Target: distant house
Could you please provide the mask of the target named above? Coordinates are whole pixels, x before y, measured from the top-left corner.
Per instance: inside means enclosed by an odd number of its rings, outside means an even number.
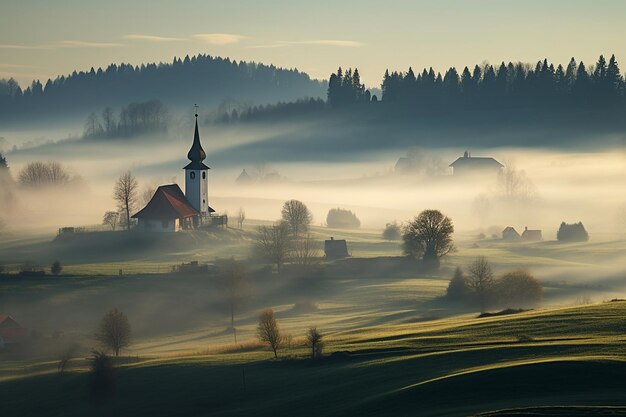
[[[520,238],[524,241],[539,241],[543,240],[542,235],[542,231],[540,230],[532,230],[525,227],[525,229]]]
[[[520,240],[521,237],[519,233],[513,227],[509,226],[502,231],[502,239],[506,241],[515,241]]]
[[[342,259],[350,256],[348,252],[346,240],[335,240],[333,236],[329,240],[325,240],[324,250],[326,259],[329,260]]]
[[[9,348],[24,342],[29,336],[29,331],[21,326],[21,325],[10,316],[5,314],[0,314],[0,349]]]
[[[180,188],[177,184],[159,186],[152,198],[144,208],[131,217],[138,219],[138,227],[140,231],[157,232],[173,232],[196,227],[199,222],[200,213],[192,206]],[[210,213],[215,211],[212,208],[208,207]]]
[[[235,181],[237,185],[244,185],[248,184],[252,182],[252,177],[247,173],[245,169],[243,169],[243,170],[240,174]]]
[[[493,158],[491,157],[473,157],[467,150],[462,157],[460,157],[449,166],[452,167],[454,176],[494,175],[498,175],[504,166]]]

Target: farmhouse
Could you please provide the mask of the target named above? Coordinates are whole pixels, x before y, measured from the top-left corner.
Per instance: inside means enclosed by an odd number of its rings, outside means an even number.
[[[515,241],[520,240],[521,237],[519,233],[513,227],[509,226],[502,231],[502,239],[506,241]]]
[[[348,252],[346,240],[335,240],[333,236],[329,240],[325,240],[324,250],[325,252],[325,256],[327,260],[342,259],[350,256]]]
[[[539,241],[543,240],[542,235],[542,231],[540,230],[532,230],[525,227],[525,229],[520,238],[524,241]]]
[[[464,155],[460,157],[449,166],[452,167],[454,176],[472,176],[495,175],[499,174],[504,166],[493,158],[491,157],[474,157],[467,151],[465,151]]]
[[[14,346],[24,342],[28,338],[29,334],[28,330],[24,328],[10,316],[5,314],[0,314],[0,350]]]
[[[147,232],[176,232],[182,230],[193,229],[203,225],[227,225],[227,216],[213,216],[215,210],[209,206],[208,195],[208,173],[209,167],[202,162],[206,159],[206,154],[200,142],[197,115],[196,113],[194,139],[187,156],[190,161],[185,167],[185,190],[184,194],[177,184],[163,185],[158,187],[153,196],[145,207],[131,217],[138,219],[138,229]]]

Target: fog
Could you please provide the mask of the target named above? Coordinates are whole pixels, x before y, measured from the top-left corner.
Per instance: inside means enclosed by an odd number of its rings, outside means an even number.
[[[273,159],[256,159],[244,148],[251,145],[260,146],[277,138],[291,135],[301,141],[299,134],[312,126],[304,124],[278,127],[239,126],[234,128],[201,127],[201,140],[207,152],[207,162],[210,167],[210,205],[221,213],[234,213],[243,206],[249,219],[274,220],[279,217],[281,204],[286,200],[294,198],[305,202],[313,212],[315,225],[323,225],[329,208],[340,207],[354,211],[361,220],[363,228],[380,228],[392,220],[406,221],[425,208],[438,208],[452,218],[458,232],[486,231],[490,226],[513,226],[522,231],[524,226],[543,229],[545,238],[552,238],[561,222],[582,221],[593,235],[622,232],[623,222],[620,218],[626,199],[626,151],[621,147],[596,151],[571,149],[563,150],[540,148],[471,148],[472,156],[489,156],[525,174],[531,194],[519,199],[505,198],[495,176],[478,178],[464,181],[452,176],[448,166],[466,150],[460,147],[401,147],[365,152],[348,149],[327,158],[296,154],[289,161],[277,154]],[[192,135],[190,129],[186,136],[177,132],[160,137],[146,137],[127,140],[94,141],[66,140],[7,153],[13,178],[27,162],[39,160],[55,160],[65,165],[71,173],[82,178],[80,188],[19,193],[12,229],[99,224],[104,211],[113,209],[112,188],[116,178],[128,168],[138,177],[140,188],[174,182],[183,185],[183,169]],[[404,175],[394,172],[394,164],[411,150],[419,153],[423,165],[435,161],[439,172],[428,174],[422,171]],[[244,168],[252,177],[274,173],[269,180],[256,179],[247,186],[236,185],[235,180]]]
[[[297,319],[301,313],[293,304],[313,305],[312,318],[329,330],[342,331],[385,322],[419,321],[464,311],[432,300],[442,295],[455,266],[465,267],[477,256],[487,256],[497,274],[516,268],[530,269],[546,288],[545,306],[568,305],[625,296],[623,242],[626,231],[626,148],[606,145],[592,151],[587,147],[497,147],[427,146],[419,140],[360,148],[335,145],[331,156],[301,150],[287,158],[284,151],[256,152],[292,136],[295,146],[319,134],[323,143],[334,135],[312,123],[276,125],[200,126],[200,133],[209,166],[209,203],[218,213],[234,215],[243,207],[249,225],[279,220],[282,204],[291,198],[303,201],[312,212],[318,241],[343,232],[324,228],[328,209],[339,207],[353,211],[359,217],[364,236],[348,242],[355,262],[307,274],[287,272],[271,280],[250,260],[255,294],[241,309],[242,338],[253,338],[256,310],[274,304],[292,332],[301,331],[308,324]],[[6,225],[0,262],[13,265],[30,259],[45,266],[58,257],[73,271],[86,271],[114,275],[118,268],[132,275],[150,265],[149,273],[169,271],[172,265],[193,260],[208,262],[231,256],[246,260],[250,255],[251,236],[232,230],[216,234],[134,239],[121,246],[112,234],[104,234],[95,240],[51,243],[59,227],[100,225],[104,211],[117,209],[112,194],[114,182],[125,171],[130,169],[139,181],[140,193],[155,186],[175,182],[184,187],[183,168],[192,139],[192,122],[167,135],[107,140],[78,140],[60,132],[46,143],[33,146],[31,138],[42,137],[42,132],[25,133],[19,138],[25,145],[6,153],[12,176],[16,181],[21,168],[32,161],[58,161],[76,178],[69,186],[43,189],[26,189],[17,182],[12,185],[14,198],[3,205],[0,215]],[[49,289],[37,289],[33,296],[5,295],[2,304],[30,327],[49,333],[59,329],[82,338],[91,333],[99,317],[114,305],[126,311],[136,327],[141,352],[177,352],[211,343],[230,343],[228,316],[217,285],[200,279],[151,278],[149,289],[145,289],[147,277],[135,276],[112,282],[93,277],[69,286],[51,281]],[[429,274],[427,291],[414,279],[423,273],[403,263],[399,242],[382,242],[378,236],[387,222],[406,222],[425,209],[439,209],[451,218],[455,227],[454,241],[458,249],[435,275]],[[491,156],[505,165],[519,182],[513,193],[508,195],[498,175],[462,178],[453,175],[449,165],[467,150],[474,156]],[[534,245],[503,245],[499,240],[503,227],[542,229],[544,242]],[[554,243],[560,223],[584,222],[591,241],[567,246]],[[414,171],[402,173],[394,167],[399,158],[409,155],[419,162]],[[194,331],[170,344],[150,343],[153,338]],[[246,185],[235,183],[244,168],[253,179]]]

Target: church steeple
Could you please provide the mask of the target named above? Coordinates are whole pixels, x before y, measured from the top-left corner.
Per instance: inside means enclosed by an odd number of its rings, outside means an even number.
[[[186,157],[191,161],[184,169],[191,169],[195,170],[210,169],[209,167],[205,165],[202,161],[206,158],[206,154],[204,150],[201,145],[200,141],[198,125],[198,115],[196,112],[195,117],[195,129],[193,143]]]

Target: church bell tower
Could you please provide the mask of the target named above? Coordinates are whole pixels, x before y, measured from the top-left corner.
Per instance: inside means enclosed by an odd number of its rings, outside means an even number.
[[[206,154],[201,145],[200,140],[198,126],[198,115],[196,112],[195,117],[195,132],[192,146],[187,155],[188,158],[191,162],[184,167],[185,173],[185,195],[190,204],[199,212],[203,215],[209,214],[208,191],[208,173],[209,167],[202,162],[206,159]]]

